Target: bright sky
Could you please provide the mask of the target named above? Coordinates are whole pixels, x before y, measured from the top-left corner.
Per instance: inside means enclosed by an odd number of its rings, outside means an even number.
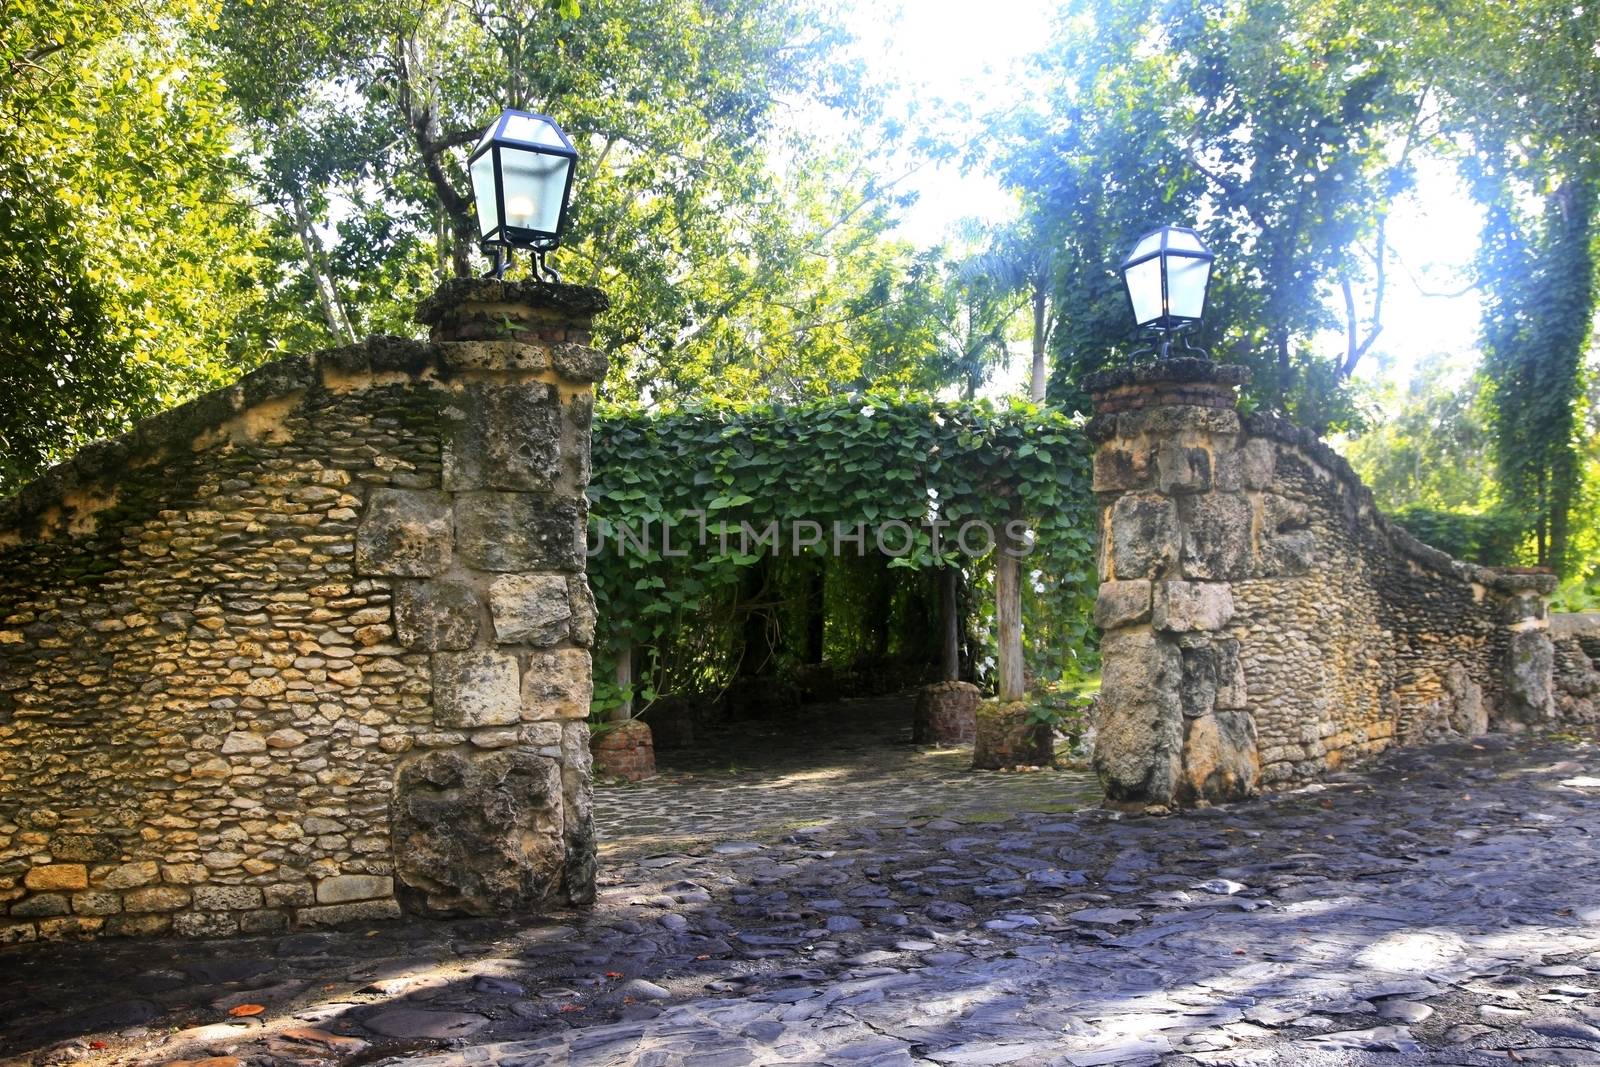
[[[862,56],[882,75],[901,83],[920,98],[967,99],[981,107],[1005,105],[1030,89],[1019,67],[1022,59],[1050,39],[1052,0],[910,0],[901,9],[868,1],[846,12],[847,24],[859,39]],[[1479,213],[1446,165],[1433,165],[1420,173],[1417,191],[1397,205],[1388,228],[1392,250],[1381,337],[1364,360],[1359,375],[1384,374],[1403,384],[1416,360],[1436,352],[1473,353],[1479,311],[1475,292],[1448,298],[1464,286],[1477,244]],[[908,182],[921,196],[902,224],[901,233],[921,246],[936,243],[964,216],[1000,220],[1011,211],[1010,201],[991,177],[947,167],[920,171]],[[1026,377],[1025,359],[1018,359],[994,392],[1012,392]],[[1343,334],[1327,338],[1330,358],[1343,350]]]

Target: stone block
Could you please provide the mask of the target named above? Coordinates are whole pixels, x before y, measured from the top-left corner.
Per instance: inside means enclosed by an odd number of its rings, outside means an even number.
[[[288,929],[288,916],[278,911],[264,909],[239,913],[238,918],[240,932],[247,935],[281,933]]]
[[[240,931],[237,916],[225,913],[185,912],[173,916],[172,931],[175,936],[197,938],[220,938],[234,936]]]
[[[116,839],[109,835],[69,833],[52,836],[48,844],[48,850],[56,863],[114,860],[121,854],[121,848]]]
[[[0,921],[0,945],[32,942],[37,940],[37,926],[33,923],[12,923]]]
[[[496,579],[490,587],[490,604],[497,640],[503,643],[521,643],[544,647],[557,643],[568,635],[572,613],[568,576],[558,575],[504,575]]]
[[[575,720],[587,717],[593,697],[592,666],[589,650],[568,648],[537,652],[530,657],[521,682],[521,718],[525,721]]]
[[[356,534],[355,556],[357,569],[361,574],[422,577],[439,574],[449,566],[452,553],[452,513],[449,496],[439,492],[407,489],[375,488],[371,492]]]
[[[443,458],[443,487],[450,491],[494,489],[525,491],[547,491],[555,487],[561,460],[560,406],[557,388],[550,383],[532,382],[509,385],[471,383],[452,402]]]
[[[170,886],[154,886],[132,890],[124,895],[124,911],[130,913],[153,912],[169,912],[185,907],[190,903],[191,895],[188,889]]]
[[[1272,487],[1275,475],[1276,449],[1272,441],[1264,438],[1251,438],[1239,449],[1241,478],[1244,488],[1254,490],[1266,490]]]
[[[24,885],[33,890],[79,890],[88,888],[88,869],[82,864],[53,864],[30,868],[24,876]]]
[[[602,381],[608,369],[608,357],[606,352],[589,346],[570,342],[555,344],[553,355],[555,368],[565,379],[581,383],[590,383]]]
[[[397,887],[401,897],[418,910],[435,913],[497,914],[518,913],[556,901],[561,891],[565,856],[561,766],[553,759],[518,750],[502,750],[473,757],[457,751],[433,751],[405,763],[397,774],[391,804]]]
[[[72,911],[80,915],[103,916],[120,912],[122,908],[121,896],[116,893],[101,891],[91,891],[74,894],[71,899]]]
[[[155,936],[169,930],[171,926],[171,916],[167,914],[152,913],[142,914],[129,914],[125,913],[109,917],[106,922],[105,932],[112,936],[143,937]]]
[[[11,907],[9,914],[14,918],[38,918],[68,915],[70,910],[68,897],[60,893],[40,893],[25,898]]]
[[[1237,494],[1212,492],[1178,498],[1177,508],[1182,527],[1182,573],[1187,578],[1222,580],[1247,577],[1251,559],[1252,508],[1247,499]]]
[[[1103,631],[1149,621],[1152,604],[1152,582],[1146,578],[1104,582],[1100,585],[1094,610],[1094,624]]]
[[[1118,580],[1160,577],[1176,564],[1180,546],[1178,506],[1170,499],[1151,492],[1124,495],[1112,506],[1110,519],[1109,562],[1110,576]]]
[[[193,891],[193,900],[195,908],[212,911],[242,910],[261,907],[263,903],[262,890],[257,886],[212,884],[196,886]]]
[[[1164,581],[1155,584],[1152,624],[1157,630],[1174,633],[1205,632],[1220,630],[1233,618],[1234,608],[1231,586],[1223,582]]]
[[[1108,633],[1102,641],[1102,686],[1097,704],[1098,720],[1093,761],[1111,803],[1129,807],[1164,806],[1171,802],[1178,772],[1183,730],[1181,694],[1182,666],[1177,644],[1151,631],[1125,630]]]
[[[438,344],[441,361],[447,366],[458,369],[503,371],[514,370],[538,372],[549,370],[552,365],[549,343],[508,341],[458,341]]]
[[[294,913],[295,922],[300,925],[319,927],[335,926],[347,923],[391,920],[400,918],[402,914],[400,905],[396,900],[376,900],[295,908]]]
[[[460,652],[439,652],[432,655],[434,722],[441,727],[467,728],[515,723],[522,718],[522,700],[519,690],[519,674],[516,657],[492,649]]]
[[[162,879],[169,884],[190,885],[208,881],[210,876],[209,870],[205,865],[196,863],[186,863],[182,864],[166,864],[162,866]]]
[[[597,607],[585,575],[568,575],[570,604],[572,613],[569,625],[572,640],[581,647],[589,648],[593,645],[597,620]]]
[[[270,907],[301,906],[312,904],[314,899],[311,886],[305,883],[288,882],[266,885],[263,890],[266,905]]]
[[[274,731],[266,736],[265,741],[269,748],[276,749],[290,749],[298,747],[307,741],[307,735],[293,728],[284,728]]]
[[[1162,443],[1157,452],[1158,487],[1161,492],[1169,494],[1201,493],[1210,490],[1212,483],[1212,467],[1210,454],[1205,448],[1181,445],[1171,440]]]
[[[1176,792],[1178,802],[1186,805],[1243,800],[1260,794],[1261,763],[1257,748],[1255,724],[1250,712],[1237,710],[1218,710],[1212,714],[1186,720],[1181,773]]]
[[[1218,686],[1218,658],[1216,650],[1208,643],[1192,647],[1180,647],[1182,674],[1180,696],[1184,717],[1193,718],[1209,714],[1215,709]]]
[[[1259,524],[1261,545],[1261,572],[1263,576],[1292,576],[1308,573],[1314,559],[1315,537],[1309,528],[1309,508],[1305,503],[1282,495],[1269,493],[1261,497],[1261,520]]]
[[[41,939],[58,941],[67,940],[89,940],[94,938],[104,926],[105,919],[97,917],[75,917],[46,918],[37,923]]]
[[[480,570],[506,572],[550,570],[581,571],[584,548],[584,513],[577,500],[530,493],[480,491],[457,494],[455,504],[457,550],[462,560]]]
[[[1150,453],[1148,449],[1107,444],[1096,450],[1093,459],[1091,489],[1096,492],[1119,492],[1145,488],[1149,480]]]
[[[1503,715],[1516,723],[1533,723],[1545,721],[1554,717],[1554,647],[1546,628],[1527,628],[1513,631],[1510,636],[1504,675],[1505,698],[1500,709]]]
[[[1247,707],[1247,695],[1246,682],[1240,650],[1239,641],[1231,639],[1217,639],[1213,645],[1216,653],[1217,683],[1215,705],[1218,709],[1233,710]]]
[[[319,880],[316,887],[316,899],[318,904],[335,904],[355,901],[391,898],[394,893],[394,882],[391,877],[368,875],[338,875]]]
[[[483,610],[476,593],[470,585],[441,579],[428,581],[396,582],[393,593],[393,605],[396,639],[406,647],[426,651],[462,650],[473,647],[479,633]]]
[[[160,872],[157,864],[152,861],[141,861],[119,865],[97,873],[94,883],[97,887],[120,890],[152,884],[160,880]]]
[[[265,752],[267,748],[266,738],[261,735],[249,732],[232,732],[225,737],[221,750],[225,754],[249,754]]]

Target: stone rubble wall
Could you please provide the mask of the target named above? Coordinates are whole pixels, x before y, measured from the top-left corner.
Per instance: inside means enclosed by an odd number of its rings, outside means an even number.
[[[1554,677],[1557,714],[1562,720],[1587,723],[1600,722],[1600,612],[1552,614],[1550,624],[1554,650]]]
[[[1485,568],[1451,560],[1384,519],[1348,464],[1312,434],[1275,418],[1237,414],[1235,392],[1248,372],[1202,360],[1174,360],[1102,374],[1089,384],[1098,409],[1087,430],[1096,444],[1093,487],[1101,501],[1101,588],[1096,609],[1104,666],[1096,761],[1111,801],[1135,808],[1179,806],[1252,796],[1264,785],[1299,783],[1389,746],[1526,726],[1554,715],[1551,646],[1543,607],[1553,576]]]
[[[0,941],[109,935],[260,933],[419,912],[488,913],[592,898],[594,877],[587,722],[594,611],[582,568],[592,382],[604,374],[605,358],[587,347],[589,316],[605,304],[595,290],[475,281],[448,285],[418,315],[433,327],[432,343],[384,339],[267,365],[237,383],[145,422],[126,437],[92,446],[0,504]]]

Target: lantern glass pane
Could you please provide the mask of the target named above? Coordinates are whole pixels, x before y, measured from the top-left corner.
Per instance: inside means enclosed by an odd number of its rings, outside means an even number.
[[[502,138],[527,144],[566,150],[567,146],[553,123],[545,119],[526,115],[509,115],[506,120]]]
[[[1162,231],[1158,230],[1139,241],[1127,258],[1131,260],[1157,251],[1161,246],[1161,239]]]
[[[501,147],[500,152],[507,226],[554,236],[557,232],[568,175],[572,161],[567,157]]]
[[[473,154],[475,154],[491,142],[498,127],[498,120],[490,125],[476,146],[474,147]]]
[[[1143,326],[1162,318],[1163,314],[1161,286],[1161,267],[1162,259],[1157,257],[1131,267],[1124,274],[1124,279],[1132,304],[1137,325]]]
[[[495,151],[485,153],[470,165],[469,175],[474,194],[481,237],[487,236],[499,223],[496,206],[493,167]]]
[[[1206,252],[1204,245],[1195,234],[1174,228],[1168,231],[1167,249],[1172,250]]]
[[[1183,256],[1172,256],[1168,261],[1168,287],[1169,313],[1176,318],[1199,320],[1202,315],[1211,264],[1208,260]]]

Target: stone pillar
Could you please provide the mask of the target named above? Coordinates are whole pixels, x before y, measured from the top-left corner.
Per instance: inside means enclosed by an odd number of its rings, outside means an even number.
[[[591,819],[589,727],[594,606],[585,576],[584,557],[592,386],[606,371],[605,355],[589,347],[591,316],[608,305],[604,293],[585,287],[474,279],[448,282],[417,311],[439,350],[439,384],[449,391],[440,425],[440,482],[372,492],[357,533],[356,570],[392,579],[396,636],[405,647],[430,653],[432,729],[397,766],[391,799],[391,827],[399,897],[411,912],[513,915],[555,904],[593,901],[596,850]]]
[[[1550,636],[1547,599],[1557,584],[1557,577],[1547,570],[1531,568],[1501,568],[1494,573],[1493,588],[1503,599],[1502,617],[1507,633],[1507,649],[1503,680],[1503,697],[1496,725],[1503,729],[1518,730],[1526,726],[1551,720],[1555,715],[1554,686],[1554,647]]]
[[[1235,390],[1248,379],[1248,369],[1199,359],[1175,359],[1094,374],[1084,382],[1096,405],[1089,432],[1096,446],[1092,486],[1100,504],[1100,587],[1094,615],[1102,637],[1103,680],[1094,761],[1110,805],[1133,810],[1161,810],[1248,797],[1259,791],[1260,766],[1236,640],[1221,635],[1233,615],[1232,580],[1248,576],[1253,509],[1243,490],[1264,488],[1271,475],[1271,456],[1243,447]]]

